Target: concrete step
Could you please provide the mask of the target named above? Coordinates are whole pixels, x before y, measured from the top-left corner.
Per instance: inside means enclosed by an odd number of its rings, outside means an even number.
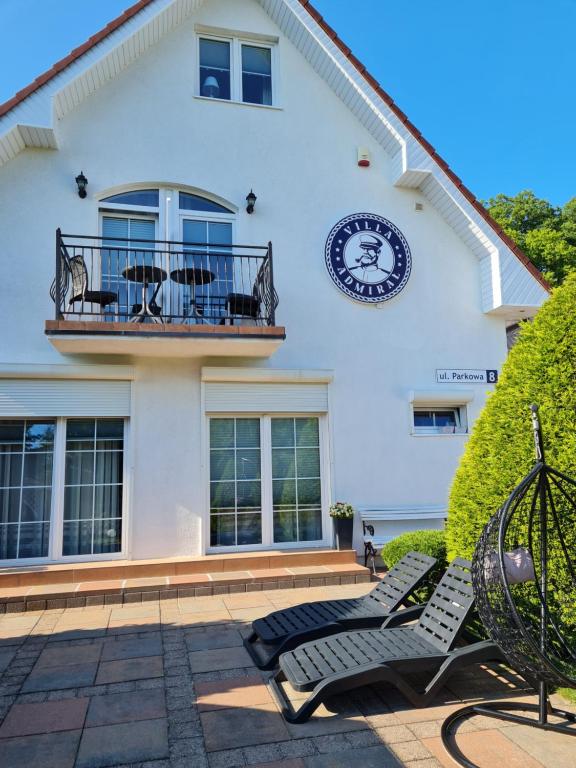
[[[140,602],[151,600],[214,595],[276,589],[283,589],[367,582],[371,580],[370,571],[357,563],[355,551],[310,550],[295,552],[268,552],[219,556],[208,556],[203,558],[144,561],[121,561],[101,563],[55,565],[23,569],[4,569],[0,574],[0,612],[13,612]]]

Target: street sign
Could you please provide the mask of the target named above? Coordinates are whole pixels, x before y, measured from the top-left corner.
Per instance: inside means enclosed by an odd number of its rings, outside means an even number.
[[[469,369],[436,369],[436,379],[437,383],[448,383],[452,384],[456,383],[465,384],[496,384],[498,380],[498,370]]]

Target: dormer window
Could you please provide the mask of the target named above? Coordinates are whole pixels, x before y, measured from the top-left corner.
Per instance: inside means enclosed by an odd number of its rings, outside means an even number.
[[[221,38],[200,36],[199,41],[199,95],[207,98],[240,102],[271,107],[274,103],[273,88],[273,46],[257,41],[246,41],[234,38]]]

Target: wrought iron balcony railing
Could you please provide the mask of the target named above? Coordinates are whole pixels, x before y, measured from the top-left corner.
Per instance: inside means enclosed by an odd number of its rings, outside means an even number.
[[[274,326],[278,300],[273,281],[272,246],[246,246],[230,244],[193,243],[65,235],[57,229],[55,278],[49,291],[56,308],[56,319],[88,319],[105,322],[212,324],[248,324]]]

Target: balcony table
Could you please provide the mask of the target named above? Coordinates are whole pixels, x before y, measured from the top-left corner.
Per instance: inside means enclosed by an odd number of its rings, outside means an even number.
[[[148,265],[134,265],[123,270],[122,275],[126,280],[133,282],[142,283],[142,305],[140,310],[131,318],[130,322],[139,323],[145,322],[147,317],[153,321],[151,322],[163,324],[163,319],[155,314],[151,309],[162,283],[167,279],[167,272],[159,267]],[[156,283],[156,288],[149,303],[148,301],[147,294],[148,285]]]
[[[194,296],[194,290],[196,286],[205,285],[211,283],[215,278],[215,274],[210,270],[198,267],[185,268],[173,270],[170,274],[171,280],[179,284],[190,286],[191,290]],[[199,320],[203,316],[197,311],[195,295],[191,302],[194,317]]]

